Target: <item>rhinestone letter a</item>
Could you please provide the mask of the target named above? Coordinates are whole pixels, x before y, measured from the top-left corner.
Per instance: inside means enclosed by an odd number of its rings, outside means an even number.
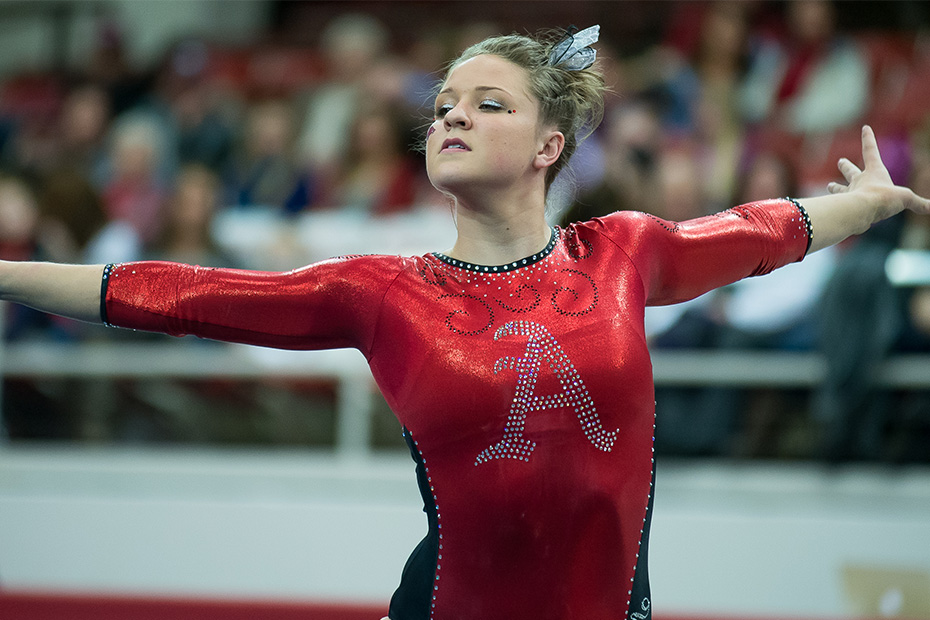
[[[512,334],[528,337],[526,352],[523,357],[506,357],[498,359],[494,368],[495,373],[508,368],[517,371],[518,380],[507,423],[500,441],[483,450],[475,461],[476,466],[492,459],[509,458],[528,461],[537,443],[528,439],[523,434],[527,416],[530,412],[562,407],[573,408],[587,439],[598,449],[610,452],[619,431],[608,431],[603,428],[593,401],[573,364],[557,341],[543,325],[529,321],[511,321],[500,327],[494,335],[495,341]],[[556,394],[540,395],[535,393],[536,380],[544,361],[558,379],[562,389]]]

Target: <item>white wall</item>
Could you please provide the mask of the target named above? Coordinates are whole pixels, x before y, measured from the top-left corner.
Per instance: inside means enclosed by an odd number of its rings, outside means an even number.
[[[303,452],[231,452],[14,448],[0,447],[0,582],[5,588],[179,595],[224,596],[386,603],[397,583],[405,558],[426,531],[411,460],[400,454],[365,460],[344,460]],[[857,610],[853,592],[847,592],[843,571],[861,568],[902,569],[916,585],[904,585],[898,596],[912,597],[925,576],[930,581],[930,472],[925,470],[825,469],[811,466],[724,465],[660,464],[650,558],[655,609],[659,612],[707,613],[738,617],[852,617]],[[904,608],[889,586],[876,585],[872,605],[884,594],[888,605]]]
[[[860,467],[834,469],[818,466],[746,464],[736,466],[679,464],[658,473],[652,553],[655,605],[668,609],[743,617],[748,615],[838,617],[886,612],[890,618],[897,612],[920,609],[920,618],[930,618],[930,471]],[[900,588],[903,599],[894,604],[894,588]],[[863,578],[871,582],[867,593],[862,587]]]

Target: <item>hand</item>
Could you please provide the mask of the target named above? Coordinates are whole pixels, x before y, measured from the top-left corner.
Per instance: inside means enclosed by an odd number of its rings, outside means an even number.
[[[907,187],[896,186],[882,161],[873,130],[867,125],[862,128],[862,154],[864,166],[862,170],[847,158],[841,158],[837,166],[849,185],[834,182],[828,183],[828,191],[833,194],[857,192],[867,196],[874,196],[878,207],[890,211],[882,216],[886,217],[898,213],[906,209],[922,214],[930,214],[930,200],[920,197]]]

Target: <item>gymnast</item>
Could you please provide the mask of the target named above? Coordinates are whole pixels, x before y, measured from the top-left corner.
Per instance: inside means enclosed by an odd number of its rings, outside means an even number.
[[[846,158],[837,164],[846,182],[830,184],[826,196],[773,198],[689,221],[671,222],[641,212],[620,212],[563,227],[550,227],[545,216],[547,192],[586,132],[592,131],[602,117],[604,84],[594,61],[598,27],[556,36],[499,36],[474,44],[449,66],[435,99],[435,119],[425,135],[425,159],[430,182],[453,201],[457,234],[453,247],[420,256],[355,256],[334,258],[283,273],[205,268],[161,261],[91,266],[9,261],[0,264],[0,297],[55,314],[112,326],[289,349],[357,348],[366,358],[379,388],[404,429],[424,504],[429,529],[405,565],[388,611],[389,620],[609,620],[651,618],[647,563],[653,495],[654,388],[643,323],[645,306],[681,302],[745,277],[763,274],[858,233],[904,209],[930,214],[930,202],[890,180],[870,127],[862,128],[862,169]]]

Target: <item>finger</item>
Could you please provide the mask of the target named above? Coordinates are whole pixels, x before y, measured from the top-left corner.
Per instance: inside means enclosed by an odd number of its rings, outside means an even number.
[[[862,151],[864,168],[869,169],[875,167],[884,167],[874,133],[872,129],[869,125],[864,125],[862,129]]]
[[[930,199],[923,198],[915,194],[912,202],[912,206],[908,207],[914,212],[927,215],[930,215]]]
[[[853,177],[861,173],[861,171],[856,165],[846,158],[841,158],[838,162],[838,168],[848,182],[851,182]]]
[[[827,188],[829,193],[834,194],[847,192],[848,187],[839,183],[833,182],[829,182]]]

